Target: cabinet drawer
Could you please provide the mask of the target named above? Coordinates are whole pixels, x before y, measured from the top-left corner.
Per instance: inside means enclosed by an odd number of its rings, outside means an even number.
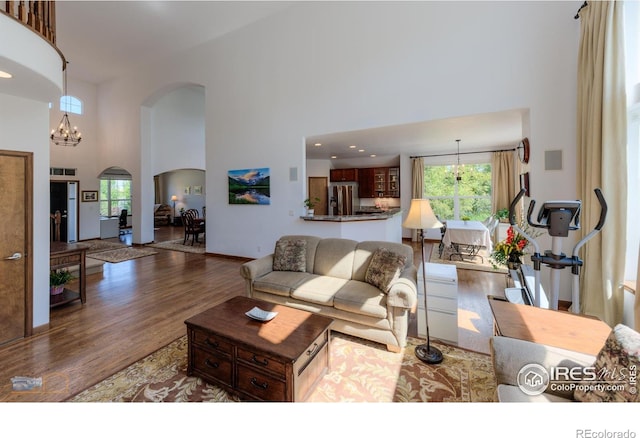
[[[252,366],[263,369],[284,377],[285,373],[285,364],[270,357],[239,348],[237,350],[237,357],[239,361],[243,361]]]
[[[277,379],[267,374],[261,372],[253,367],[239,364],[237,365],[238,372],[236,386],[237,389],[258,399],[268,401],[286,401],[286,386],[285,382]]]
[[[232,365],[231,360],[211,353],[203,349],[197,347],[193,347],[193,370],[198,373],[204,374],[209,377],[216,379],[227,385],[232,386]]]
[[[450,313],[452,314],[457,313],[458,308],[456,299],[446,298],[441,297],[437,296],[433,296],[429,295],[427,303],[429,310],[437,310]]]
[[[458,321],[457,314],[452,314],[439,311],[429,310],[428,315],[430,334],[432,337],[456,343],[458,342]]]
[[[427,280],[427,289],[428,297],[435,296],[457,299],[457,284],[446,283],[434,281]]]
[[[231,355],[233,351],[233,345],[231,344],[225,339],[213,334],[202,331],[197,330],[193,330],[193,342],[201,347],[206,350],[210,351],[221,352],[226,354]]]

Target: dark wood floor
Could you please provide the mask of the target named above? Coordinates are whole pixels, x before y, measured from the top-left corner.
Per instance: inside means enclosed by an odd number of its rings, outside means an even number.
[[[62,401],[151,353],[186,333],[184,320],[232,296],[244,294],[244,283],[239,274],[241,260],[178,252],[158,249],[158,254],[115,264],[105,263],[103,272],[87,276],[87,302],[83,305],[77,302],[51,310],[50,327],[48,331],[0,347],[0,401]],[[500,293],[504,286],[504,274],[458,270],[459,288],[459,346],[482,352],[488,352],[488,339],[492,332],[492,318],[485,295]],[[44,384],[40,390],[20,392],[12,391],[10,378],[16,376],[42,377]],[[162,227],[156,232],[155,241],[162,241],[182,237],[182,228]],[[416,324],[414,319],[409,335],[416,336]],[[130,234],[119,239],[130,244]],[[415,245],[416,255],[419,261],[419,247]]]

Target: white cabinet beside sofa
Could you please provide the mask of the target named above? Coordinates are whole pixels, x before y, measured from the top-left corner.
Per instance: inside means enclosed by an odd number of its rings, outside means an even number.
[[[424,263],[426,270],[426,280],[429,329],[430,338],[439,339],[453,344],[458,344],[458,288],[457,271],[455,265],[431,263]],[[417,317],[418,323],[418,335],[426,339],[426,324],[424,312],[424,301],[422,275],[422,268],[418,273],[418,313]]]

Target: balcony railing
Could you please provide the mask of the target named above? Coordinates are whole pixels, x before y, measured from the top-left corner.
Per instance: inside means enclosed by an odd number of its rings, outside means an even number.
[[[63,62],[63,68],[67,67],[63,53],[56,47],[56,26],[55,1],[5,1],[0,3],[0,12],[18,21],[38,34],[51,44],[57,50],[61,57]]]

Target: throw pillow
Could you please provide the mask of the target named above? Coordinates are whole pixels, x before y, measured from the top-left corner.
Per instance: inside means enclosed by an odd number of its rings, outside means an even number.
[[[594,365],[596,378],[580,381],[574,391],[574,398],[579,401],[600,401],[607,402],[620,401],[633,402],[638,401],[638,387],[637,374],[640,367],[640,334],[625,325],[618,324],[612,331],[598,355]]]
[[[273,271],[283,271],[306,272],[306,240],[302,239],[291,240],[281,239],[276,242],[273,261]]]
[[[406,257],[385,248],[378,248],[375,251],[365,274],[365,281],[370,284],[377,287],[384,292],[388,292],[392,282],[398,278],[402,269],[406,262]]]

